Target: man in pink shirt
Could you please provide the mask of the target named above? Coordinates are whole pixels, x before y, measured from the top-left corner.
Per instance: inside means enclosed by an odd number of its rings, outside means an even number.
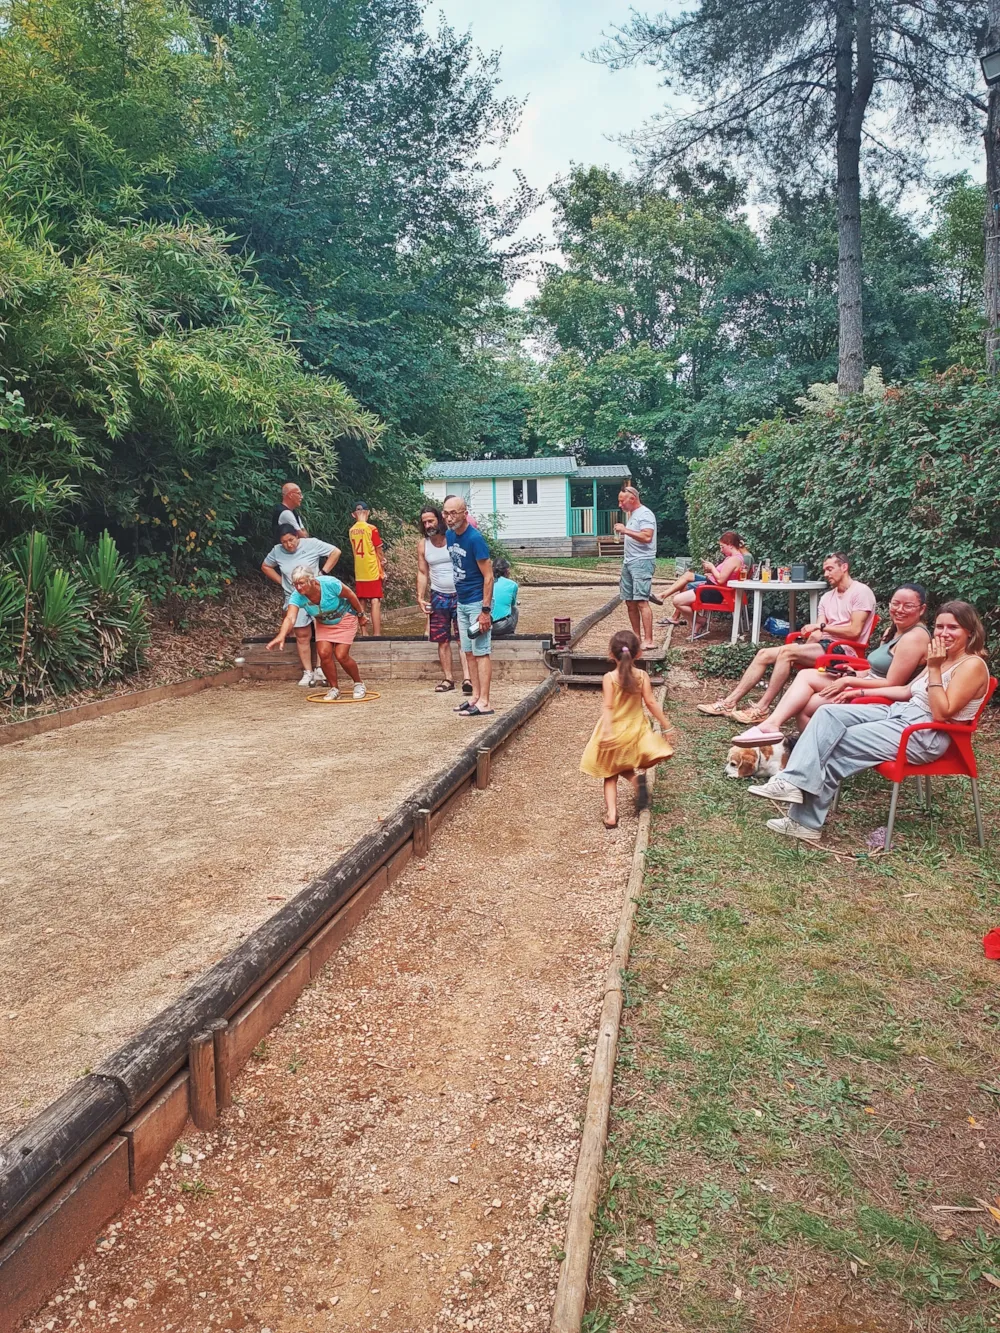
[[[784,687],[794,667],[810,667],[826,650],[825,644],[834,639],[864,643],[876,605],[875,595],[867,585],[851,578],[848,555],[834,553],[825,558],[822,572],[831,588],[819,601],[817,623],[805,625],[800,632],[802,641],[759,650],[736,687],[727,695],[711,704],[698,705],[699,711],[710,716],[730,716],[741,723],[756,724],[767,719],[771,705]],[[771,679],[764,694],[757,704],[747,709],[737,710],[736,704],[765,677],[768,668],[772,668]]]

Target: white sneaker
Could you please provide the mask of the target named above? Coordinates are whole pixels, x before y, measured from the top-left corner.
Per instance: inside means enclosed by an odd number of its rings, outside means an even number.
[[[336,687],[331,687],[324,696],[324,701],[337,701],[340,697],[340,690]]]
[[[821,838],[821,830],[808,828],[785,816],[766,820],[766,826],[773,832],[780,835],[813,843],[818,843]]]
[[[321,668],[317,668],[311,672],[311,684],[315,686],[327,686],[327,681],[325,674]]]
[[[316,683],[314,679],[314,673],[311,671],[305,671],[297,684],[301,687],[309,687]]]
[[[781,774],[772,776],[766,783],[759,785],[752,785],[747,789],[751,794],[770,799],[800,805],[803,801],[803,794],[801,790],[785,779]]]
[[[363,682],[359,682],[354,685],[353,692],[353,699],[358,700],[365,698],[367,693],[366,687]]]

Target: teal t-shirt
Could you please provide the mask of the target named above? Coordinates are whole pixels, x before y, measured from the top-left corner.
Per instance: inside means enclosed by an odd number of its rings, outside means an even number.
[[[320,601],[318,605],[308,599],[298,591],[294,591],[289,598],[289,603],[303,609],[320,623],[326,625],[336,625],[346,614],[354,614],[353,608],[343,596],[343,584],[335,576],[317,575],[321,591]]]
[[[491,613],[493,620],[501,620],[509,616],[515,601],[519,585],[512,579],[505,577],[500,577],[495,580],[493,592]]]

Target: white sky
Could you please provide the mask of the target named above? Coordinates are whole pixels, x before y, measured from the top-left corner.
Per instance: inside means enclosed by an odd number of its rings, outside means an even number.
[[[575,163],[628,170],[632,161],[630,149],[615,138],[635,130],[664,106],[670,94],[660,86],[658,72],[645,66],[615,73],[585,58],[608,33],[628,20],[630,4],[617,0],[438,0],[429,0],[424,22],[433,31],[440,16],[460,32],[471,30],[475,44],[485,52],[500,51],[501,94],[527,100],[519,129],[503,151],[496,175],[496,188],[502,196],[514,190],[516,168],[523,172],[530,186],[542,191]],[[985,178],[984,154],[978,146],[963,152],[944,144],[931,170],[940,173],[968,169],[976,180]],[[552,237],[551,212],[545,208],[532,217],[525,231]],[[677,0],[633,0],[639,12],[681,7]],[[518,283],[510,298],[517,304],[534,290],[534,283]],[[911,207],[921,213],[927,197],[916,191],[909,199]]]

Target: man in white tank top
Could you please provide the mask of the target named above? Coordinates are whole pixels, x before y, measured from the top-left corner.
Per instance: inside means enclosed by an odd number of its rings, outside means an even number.
[[[417,600],[421,609],[428,617],[428,638],[437,645],[443,679],[435,688],[437,693],[455,690],[452,662],[451,641],[459,639],[457,615],[457,596],[453,564],[446,540],[447,527],[440,511],[434,507],[426,507],[420,512],[420,523],[424,535],[417,542]],[[472,688],[464,653],[460,652],[463,670],[463,692],[471,693]]]

